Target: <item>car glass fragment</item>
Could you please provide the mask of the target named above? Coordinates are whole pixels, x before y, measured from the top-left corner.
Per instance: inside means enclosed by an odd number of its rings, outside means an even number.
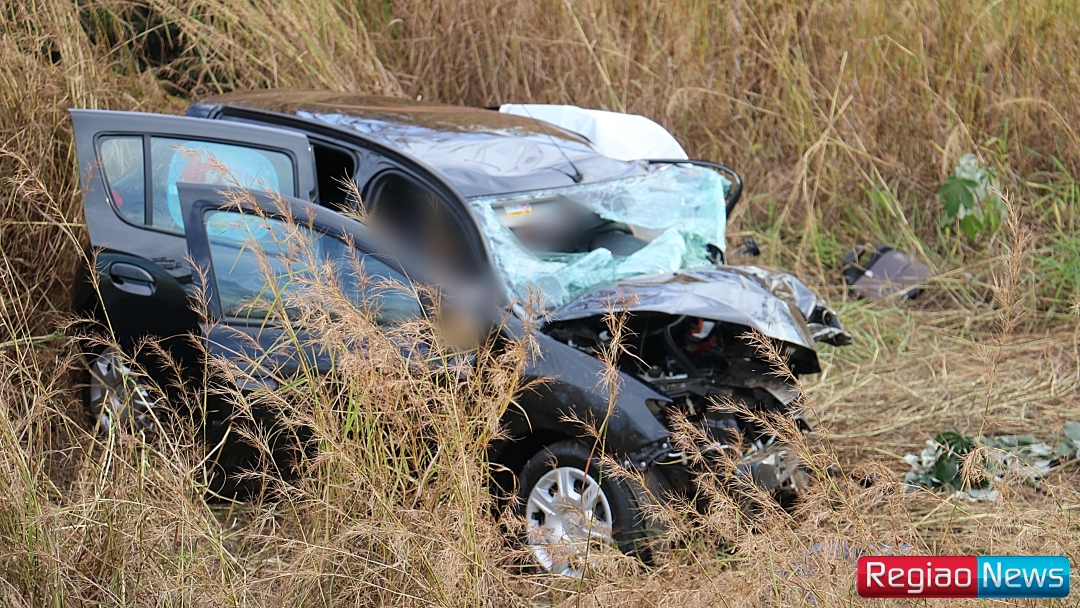
[[[476,197],[469,200],[501,274],[510,299],[528,300],[531,290],[538,291],[544,307],[555,307],[602,283],[636,275],[670,273],[711,264],[706,247],[711,244],[723,251],[726,222],[724,202],[730,183],[727,178],[707,168],[684,165],[665,165],[645,174],[601,182],[506,195]]]

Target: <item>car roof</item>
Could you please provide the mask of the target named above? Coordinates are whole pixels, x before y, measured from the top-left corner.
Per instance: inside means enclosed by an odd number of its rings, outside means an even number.
[[[201,106],[220,106],[286,114],[348,130],[409,155],[427,165],[467,197],[481,196],[550,188],[607,180],[646,172],[645,163],[620,161],[602,155],[583,137],[543,122],[486,109],[329,91],[263,90],[230,93],[201,100],[188,113]]]

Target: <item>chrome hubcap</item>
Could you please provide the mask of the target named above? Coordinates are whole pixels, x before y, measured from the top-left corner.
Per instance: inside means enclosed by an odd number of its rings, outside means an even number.
[[[526,507],[528,545],[537,561],[550,572],[563,576],[581,576],[589,547],[612,544],[613,518],[608,500],[599,484],[582,470],[574,467],[557,467],[544,475],[531,490]]]
[[[149,432],[155,428],[152,410],[155,404],[148,391],[139,384],[129,366],[124,363],[119,352],[114,349],[109,349],[92,360],[89,366],[89,399],[92,413],[96,416],[96,423],[100,430],[107,431],[119,425],[131,423],[134,430]]]

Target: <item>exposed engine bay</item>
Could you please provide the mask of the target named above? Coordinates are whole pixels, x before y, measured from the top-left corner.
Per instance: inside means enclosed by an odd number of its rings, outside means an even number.
[[[769,364],[760,357],[755,347],[742,336],[747,328],[694,317],[656,313],[630,315],[627,324],[629,337],[625,339],[618,367],[671,399],[674,407],[691,417],[707,416],[717,431],[717,439],[739,426],[729,414],[717,414],[715,404],[723,398],[785,410],[797,396],[797,390],[780,378],[769,374]],[[612,339],[602,316],[554,323],[545,330],[549,335],[586,353],[597,355]],[[789,346],[786,353],[792,357],[790,364],[797,373],[812,373],[818,371],[816,357],[799,357],[798,348]],[[665,420],[669,411],[655,411]],[[753,432],[747,432],[747,438],[758,439]]]
[[[650,410],[669,428],[676,428],[676,416],[699,428],[706,443],[698,447],[706,457],[737,460],[740,469],[766,488],[779,492],[797,489],[799,477],[795,461],[777,443],[776,438],[752,420],[731,408],[744,407],[751,411],[768,409],[798,420],[805,430],[810,428],[797,409],[798,389],[785,379],[770,373],[770,365],[745,336],[747,327],[689,316],[660,313],[629,314],[618,365],[621,371],[633,376],[672,401],[668,403],[649,403]],[[544,331],[557,340],[594,356],[600,356],[613,339],[602,315],[549,324]],[[785,344],[782,349],[793,372],[798,374],[819,372],[816,354],[813,350]],[[673,451],[666,460],[667,464],[675,464],[683,455]]]

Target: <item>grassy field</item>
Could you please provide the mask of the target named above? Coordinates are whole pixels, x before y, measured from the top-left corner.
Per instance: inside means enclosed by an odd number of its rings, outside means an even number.
[[[910,551],[961,554],[1065,554],[1078,564],[1080,473],[1075,462],[1034,483],[1005,475],[998,501],[974,503],[938,491],[903,492],[904,456],[941,432],[1029,433],[1054,440],[1067,420],[1080,420],[1077,309],[1080,304],[1080,137],[1080,4],[1055,0],[944,2],[930,0],[666,1],[311,0],[297,4],[254,0],[26,0],[0,5],[0,603],[10,606],[683,605],[849,605],[856,602],[852,569],[856,552],[910,546]],[[494,515],[484,484],[484,447],[511,395],[522,352],[508,353],[463,387],[411,377],[388,346],[378,374],[364,361],[351,362],[344,387],[311,382],[290,395],[299,423],[315,429],[325,448],[298,483],[273,499],[231,505],[204,502],[199,450],[185,433],[150,445],[90,437],[71,382],[72,348],[64,336],[67,291],[84,237],[68,107],[178,112],[200,95],[267,86],[331,89],[476,105],[523,101],[573,104],[646,114],[672,130],[692,155],[725,163],[742,172],[747,188],[728,237],[732,245],[751,235],[762,245],[765,262],[793,269],[833,300],[856,341],[850,348],[823,347],[824,371],[803,386],[823,429],[795,442],[819,479],[794,513],[774,512],[750,522],[723,495],[704,517],[676,507],[656,514],[668,524],[672,540],[651,569],[618,555],[599,556],[595,573],[584,581],[555,580],[530,572]],[[838,262],[854,244],[888,242],[921,258],[940,274],[925,295],[915,302],[855,302],[841,289]],[[999,228],[968,238],[946,216],[937,192],[961,155],[971,152],[993,171],[1010,213]],[[330,321],[311,311],[329,334],[377,336],[363,317]],[[348,428],[328,404],[346,402]],[[966,473],[977,476],[979,458],[970,458]]]

